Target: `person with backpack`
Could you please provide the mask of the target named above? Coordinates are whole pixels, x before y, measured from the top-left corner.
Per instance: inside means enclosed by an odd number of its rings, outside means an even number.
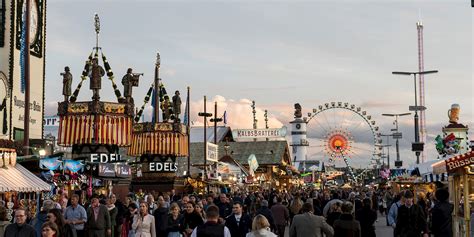
[[[194,229],[191,235],[191,237],[231,237],[231,234],[228,228],[223,224],[219,223],[219,209],[216,205],[212,205],[207,208],[206,213],[207,219],[206,223],[203,224],[199,226]]]

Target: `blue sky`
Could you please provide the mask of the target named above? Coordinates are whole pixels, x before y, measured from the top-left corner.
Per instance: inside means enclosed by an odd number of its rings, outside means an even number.
[[[380,114],[407,112],[408,106],[414,104],[413,81],[411,77],[391,75],[391,71],[414,71],[418,70],[416,22],[421,18],[424,25],[425,70],[439,70],[438,74],[426,76],[426,97],[429,151],[430,159],[435,158],[433,139],[447,122],[446,112],[452,103],[459,103],[462,109],[461,121],[471,125],[473,120],[472,45],[472,11],[467,1],[336,1],[77,1],[49,0],[47,8],[46,115],[55,114],[58,100],[62,99],[60,73],[66,65],[70,66],[74,76],[73,88],[77,85],[84,62],[95,44],[93,17],[96,11],[101,19],[100,44],[112,67],[118,85],[128,66],[146,75],[141,78],[140,87],[134,90],[136,106],[140,106],[147,89],[152,82],[156,52],[161,54],[161,77],[169,92],[179,89],[184,96],[187,85],[191,87],[192,120],[197,120],[196,112],[202,109],[202,96],[207,95],[210,103],[219,100],[219,111],[227,110],[232,127],[251,127],[250,100],[256,100],[259,116],[259,126],[263,126],[263,110],[268,108],[272,126],[287,125],[292,118],[293,104],[299,102],[303,107],[304,114],[320,104],[333,101],[349,102],[360,106],[371,114],[384,133],[389,133],[392,121]],[[402,142],[404,160],[408,163],[415,161],[408,147],[413,138],[412,117],[406,117],[399,122],[406,138]],[[110,82],[103,78],[102,99],[115,101]],[[87,100],[91,96],[87,81],[79,96],[79,100]],[[362,157],[359,164],[367,164]]]

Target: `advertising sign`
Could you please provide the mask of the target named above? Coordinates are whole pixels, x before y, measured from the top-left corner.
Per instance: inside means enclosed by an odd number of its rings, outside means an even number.
[[[207,153],[206,158],[208,161],[217,162],[218,162],[218,145],[213,144],[208,142],[207,145]]]
[[[287,133],[287,128],[288,127],[284,126],[281,128],[257,129],[234,129],[232,132],[234,138],[237,139],[243,139],[264,138],[278,138],[285,137]]]
[[[116,176],[118,177],[127,178],[131,177],[131,169],[129,165],[122,164],[118,164],[116,167]]]
[[[121,157],[121,155],[117,154],[106,154],[102,153],[100,154],[90,154],[90,162],[95,163],[105,163],[118,162],[122,160]]]
[[[456,169],[462,167],[463,167],[474,164],[474,153],[467,153],[469,154],[465,154],[461,155],[445,160],[446,164],[446,168],[447,172],[452,172]]]
[[[177,170],[177,163],[167,162],[150,162],[149,165],[149,171],[152,172],[176,172]]]
[[[99,167],[98,174],[99,176],[106,177],[115,177],[115,165],[113,164],[106,164],[100,163],[98,167]]]

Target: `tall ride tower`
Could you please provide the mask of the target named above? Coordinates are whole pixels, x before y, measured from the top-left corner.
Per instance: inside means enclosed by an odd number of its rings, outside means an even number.
[[[417,27],[418,43],[418,54],[419,72],[423,72],[424,70],[424,63],[423,40],[423,25],[421,21],[420,19],[420,21],[416,23]],[[426,122],[425,111],[421,109],[420,114],[420,142],[425,143],[426,141]],[[419,76],[419,85],[420,91],[419,96],[420,106],[425,106],[425,94],[424,79],[424,75],[420,73]],[[424,150],[421,154],[421,162],[424,163],[426,158],[426,154]]]
[[[304,170],[305,162],[307,158],[307,147],[309,146],[309,142],[307,140],[307,132],[306,127],[307,123],[306,118],[302,118],[301,108],[300,104],[296,103],[295,106],[294,120],[289,123],[292,125],[291,133],[292,141],[291,145],[292,147],[292,159],[297,170]],[[302,166],[299,165],[303,162]]]

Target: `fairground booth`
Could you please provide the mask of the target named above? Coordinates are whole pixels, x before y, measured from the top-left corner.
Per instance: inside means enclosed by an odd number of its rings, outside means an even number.
[[[17,162],[16,149],[0,148],[0,199],[4,202],[7,209],[7,217],[9,221],[13,221],[14,217],[14,210],[20,207],[26,208],[28,212],[27,214],[31,217],[35,217],[38,211],[38,207],[43,197],[50,189],[50,185],[45,182],[18,163]]]
[[[177,175],[178,159],[188,156],[189,132],[189,124],[183,124],[180,119],[181,109],[181,100],[179,91],[175,91],[174,96],[170,99],[167,93],[164,85],[159,78],[159,71],[161,62],[159,53],[158,52],[155,67],[154,83],[150,87],[146,95],[142,106],[135,118],[132,133],[131,145],[128,150],[128,156],[134,157],[132,172],[134,177],[130,188],[134,191],[160,191],[164,192],[173,189],[183,190],[185,180]],[[151,122],[140,121],[142,115],[146,105],[152,98],[153,113]],[[189,98],[188,100],[185,113],[189,114]],[[159,109],[161,109],[162,114],[160,123]],[[188,89],[188,99],[189,97],[189,87]]]
[[[131,145],[131,140],[134,112],[134,104],[131,98],[131,87],[138,84],[138,75],[132,74],[130,68],[122,81],[129,93],[122,96],[114,80],[114,74],[107,59],[98,43],[98,37],[100,29],[99,16],[95,15],[95,22],[97,38],[96,45],[86,61],[80,80],[75,90],[71,96],[72,75],[67,66],[62,74],[63,78],[63,89],[64,101],[58,104],[58,113],[60,121],[58,136],[58,145],[66,147],[72,147],[72,159],[80,161],[84,164],[84,173],[87,177],[87,182],[79,189],[86,189],[89,196],[93,193],[107,195],[112,192],[112,186],[116,186],[114,192],[126,196],[131,177],[130,167],[122,157],[120,149]],[[118,101],[108,102],[100,100],[100,91],[103,84],[110,84]],[[92,100],[78,102],[77,98],[83,83],[88,79],[92,93]],[[101,79],[106,76],[109,82]],[[102,61],[103,67],[98,63]]]
[[[474,214],[474,151],[471,151],[464,154],[453,157],[439,162],[433,165],[434,174],[438,174],[446,172],[449,174],[448,180],[449,184],[450,202],[454,204],[453,221],[453,230],[454,236],[460,236],[465,237],[472,236],[471,234],[473,230],[471,219]]]

